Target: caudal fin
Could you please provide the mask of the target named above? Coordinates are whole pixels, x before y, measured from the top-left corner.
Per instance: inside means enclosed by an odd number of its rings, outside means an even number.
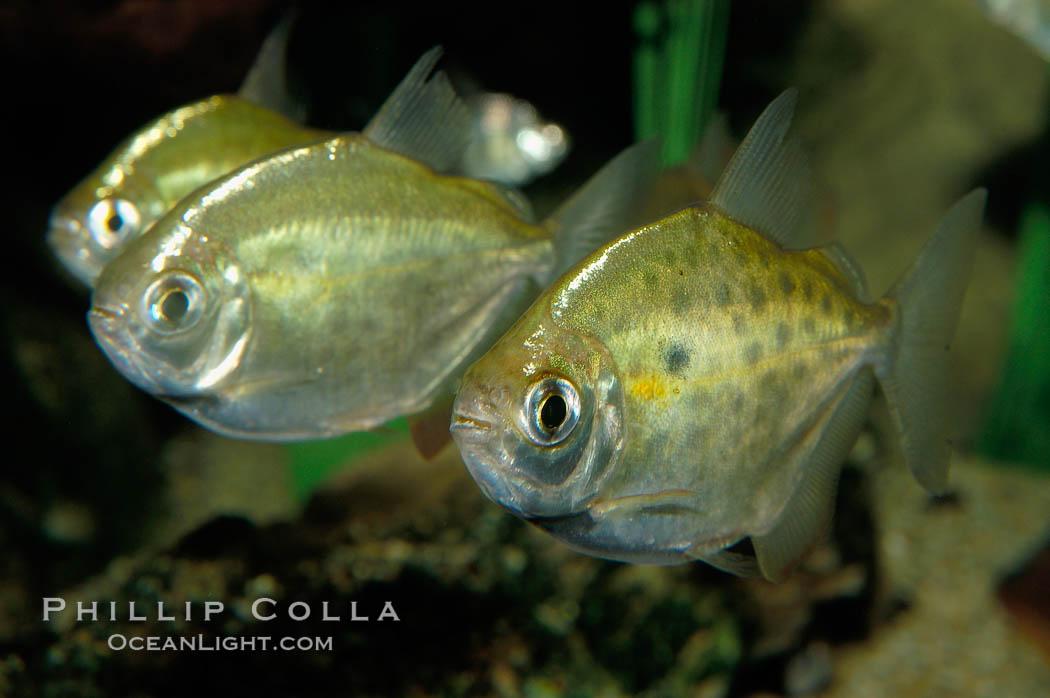
[[[899,328],[885,362],[875,370],[886,394],[892,420],[899,436],[906,463],[916,479],[929,491],[936,493],[946,490],[950,453],[947,430],[949,394],[947,349],[954,333],[973,264],[974,253],[987,193],[985,189],[976,189],[952,206],[909,270],[901,277],[887,295],[898,303]]]

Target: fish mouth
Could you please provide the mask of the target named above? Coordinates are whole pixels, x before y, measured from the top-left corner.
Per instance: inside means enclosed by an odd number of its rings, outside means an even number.
[[[90,309],[88,315],[89,324],[93,331],[100,332],[110,337],[123,328],[128,311],[127,306],[106,307],[108,306],[95,306]]]
[[[101,270],[97,260],[93,259],[83,226],[79,220],[73,217],[57,215],[50,217],[46,239],[52,251],[68,272],[90,287]]]
[[[77,218],[67,215],[53,214],[49,220],[49,238],[58,239],[60,235],[76,236],[83,231],[83,226]]]
[[[493,430],[493,423],[477,416],[457,412],[452,415],[450,430],[470,433],[471,432],[483,432]]]
[[[502,441],[499,437],[499,428],[495,417],[478,410],[464,410],[461,405],[455,405],[453,410],[450,431],[469,473],[488,498],[503,507],[513,510],[507,503],[513,501],[513,492],[501,473],[501,463],[506,457],[501,452]]]
[[[103,306],[95,305],[88,313],[88,323],[96,342],[108,359],[126,379],[147,392],[154,393],[158,392],[158,384],[136,359],[137,347],[127,330],[127,318],[130,312],[126,306]]]

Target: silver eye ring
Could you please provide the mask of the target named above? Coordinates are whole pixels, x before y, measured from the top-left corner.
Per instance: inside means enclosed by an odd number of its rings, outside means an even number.
[[[526,423],[529,438],[535,443],[542,446],[555,446],[570,436],[579,420],[580,414],[580,400],[578,392],[572,384],[562,377],[548,376],[533,384],[526,397]]]
[[[204,289],[194,276],[179,270],[173,270],[166,273],[151,283],[143,295],[140,313],[146,325],[152,330],[160,334],[172,334],[186,331],[193,327],[202,315],[205,298]]]
[[[106,249],[111,249],[122,244],[137,235],[140,229],[141,217],[139,210],[133,203],[124,199],[114,198],[101,200],[92,206],[88,213],[87,219],[88,229],[96,243]]]

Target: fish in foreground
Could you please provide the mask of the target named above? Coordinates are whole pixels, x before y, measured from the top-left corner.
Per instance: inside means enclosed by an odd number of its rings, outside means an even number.
[[[471,115],[440,70],[427,80],[438,52],[427,53],[374,118],[366,134],[347,134],[273,153],[192,193],[105,268],[95,287],[89,321],[94,336],[114,365],[132,382],[218,433],[244,438],[278,440],[322,438],[375,427],[395,417],[424,411],[436,402],[447,402],[441,432],[446,442],[453,381],[509,325],[547,282],[626,227],[620,223],[651,170],[654,148],[642,143],[617,156],[548,220],[535,225],[523,198],[489,182],[441,174],[459,163],[470,133]]]
[[[694,205],[622,236],[587,257],[551,285],[488,353],[466,371],[453,408],[452,435],[474,479],[491,499],[583,553],[622,561],[663,564],[700,560],[727,571],[781,580],[824,532],[830,521],[839,469],[863,425],[877,378],[886,395],[908,467],[921,484],[934,493],[945,489],[950,456],[946,435],[947,353],[968,281],[986,191],[972,191],[951,208],[912,266],[883,299],[868,303],[861,273],[838,246],[807,250],[799,232],[807,190],[804,157],[786,134],[797,97],[791,89],[767,107],[734,156],[706,204]],[[749,536],[756,555],[726,550]]]
[[[291,21],[290,15],[267,37],[253,67],[236,95],[216,95],[179,107],[139,129],[116,148],[102,164],[77,185],[54,207],[49,223],[48,242],[63,265],[78,279],[91,287],[103,267],[182,198],[200,186],[272,151],[324,137],[326,132],[300,126],[302,110],[288,95],[285,71],[286,40]]]

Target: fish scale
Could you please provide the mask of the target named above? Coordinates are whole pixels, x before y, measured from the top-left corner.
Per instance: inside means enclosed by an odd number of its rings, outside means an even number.
[[[737,483],[754,483],[784,442],[794,433],[805,429],[829,398],[885,340],[892,318],[886,305],[864,305],[844,293],[844,275],[809,251],[785,251],[709,206],[686,209],[632,234],[628,243],[600,256],[601,276],[592,275],[571,290],[563,283],[553,288],[559,310],[551,315],[565,330],[589,334],[603,343],[615,358],[626,399],[623,418],[628,427],[623,460],[650,464],[646,467],[622,471],[611,486],[624,497],[648,492],[657,480],[663,489],[699,490],[708,495],[708,520],[721,530],[734,521],[742,531],[764,525],[776,514],[757,502],[777,498],[763,495],[745,498],[756,502],[750,515],[717,505],[718,500],[737,501]],[[657,307],[673,307],[677,298],[688,298],[690,314],[658,313],[639,319],[634,302],[638,281],[654,272],[662,280],[649,299]],[[766,485],[774,490],[799,480],[799,472],[788,472]],[[685,249],[697,250],[697,240],[709,241],[704,256],[682,254]],[[809,300],[795,300],[796,290],[805,284],[814,289]],[[781,345],[776,338],[780,327],[790,328],[790,338]],[[780,409],[791,396],[792,410]],[[781,282],[785,275],[793,281],[789,288]],[[815,319],[807,333],[805,318]],[[678,355],[669,363],[669,348]],[[597,261],[583,260],[581,268]]]
[[[986,192],[974,190],[952,207],[913,265],[883,299],[869,304],[861,273],[838,246],[803,249],[807,166],[796,144],[786,135],[797,96],[789,89],[764,111],[714,187],[711,203],[692,206],[611,241],[558,278],[487,354],[466,371],[453,410],[452,433],[469,470],[488,497],[583,553],[629,562],[664,564],[701,560],[728,572],[782,579],[828,529],[839,469],[862,426],[878,378],[908,466],[919,482],[934,492],[944,489],[948,468],[944,402],[949,394],[943,351],[950,340],[966,286]],[[753,558],[726,548],[746,537],[753,543]]]
[[[109,156],[54,207],[49,224],[48,242],[66,269],[91,287],[103,268],[181,199],[195,189],[262,155],[299,143],[315,141],[327,133],[300,125],[303,110],[288,94],[285,67],[285,52],[291,20],[290,15],[275,28],[263,45],[250,72],[237,95],[215,95],[177,108],[143,126],[114,149]]]
[[[443,72],[429,73],[441,51],[435,48],[422,57],[362,134],[347,133],[273,152],[203,186],[185,198],[103,270],[94,291],[89,322],[100,346],[127,377],[208,428],[233,437],[272,440],[323,438],[372,428],[399,417],[434,409],[445,424],[453,386],[464,366],[497,338],[555,273],[614,235],[645,187],[653,148],[645,145],[630,147],[601,170],[549,220],[534,224],[523,200],[493,184],[443,173],[459,160],[471,119]],[[421,429],[417,441],[422,453],[437,450],[442,431]]]

